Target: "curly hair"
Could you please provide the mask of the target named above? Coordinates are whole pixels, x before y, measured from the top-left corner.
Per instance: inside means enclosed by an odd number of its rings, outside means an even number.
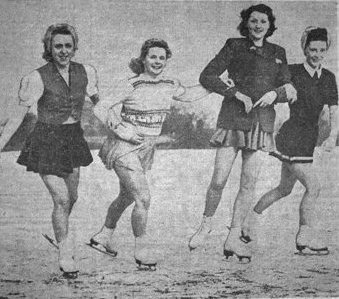
[[[254,11],[266,14],[268,18],[270,25],[265,37],[266,38],[272,35],[273,33],[277,28],[275,25],[275,19],[276,19],[271,8],[268,6],[264,4],[257,4],[259,5],[254,5],[250,7],[247,9],[242,10],[240,15],[242,20],[241,21],[237,28],[242,36],[248,37],[249,35],[248,25],[248,21],[251,15]]]
[[[167,59],[171,58],[172,54],[172,53],[166,41],[162,40],[163,39],[151,38],[153,39],[149,39],[144,42],[141,48],[140,54],[138,58],[132,58],[129,64],[129,68],[136,74],[139,75],[145,71],[144,64],[143,62],[147,55],[150,49],[155,47],[162,48],[165,50],[166,54],[166,59]]]
[[[71,35],[73,40],[74,48],[75,52],[78,48],[78,36],[74,27],[68,24],[64,23],[59,23],[61,24],[57,24],[49,26],[42,40],[44,47],[44,52],[42,56],[42,58],[49,62],[53,60],[52,51],[52,41],[54,36],[58,34],[69,35]]]

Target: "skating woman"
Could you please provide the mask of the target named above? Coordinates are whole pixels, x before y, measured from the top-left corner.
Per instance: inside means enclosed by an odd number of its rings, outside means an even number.
[[[227,258],[235,254],[239,259],[246,258],[250,260],[251,254],[245,243],[240,240],[243,222],[250,208],[254,195],[255,182],[259,174],[259,150],[268,152],[274,150],[273,130],[275,117],[274,104],[282,95],[288,92],[288,100],[295,99],[289,91],[294,88],[290,85],[290,76],[287,65],[285,50],[279,46],[268,42],[267,38],[276,30],[275,23],[275,18],[270,7],[260,3],[241,12],[241,22],[238,28],[243,38],[232,38],[227,40],[225,45],[212,61],[208,64],[201,74],[200,83],[209,90],[225,97],[219,114],[216,131],[211,140],[211,145],[217,147],[213,176],[207,192],[204,212],[200,227],[190,239],[189,246],[191,250],[201,245],[212,229],[211,222],[220,201],[222,193],[235,160],[240,151],[242,156],[242,164],[240,186],[234,205],[232,221],[229,234],[224,245],[224,254]],[[236,86],[229,89],[218,77],[226,70]]]
[[[131,219],[132,227],[135,238],[135,260],[140,265],[153,266],[158,262],[153,250],[154,244],[151,244],[146,232],[147,219],[150,202],[150,192],[145,173],[151,168],[156,144],[168,142],[169,138],[165,136],[160,136],[162,125],[169,110],[172,100],[187,101],[197,100],[210,93],[200,85],[186,88],[182,86],[178,80],[167,77],[163,74],[167,61],[171,56],[171,52],[166,42],[159,39],[149,39],[142,46],[140,56],[136,59],[131,59],[130,68],[137,75],[129,79],[116,89],[116,95],[95,107],[95,114],[111,129],[113,134],[107,138],[101,149],[99,154],[107,169],[113,169],[119,178],[120,184],[120,192],[117,198],[113,201],[108,210],[105,223],[100,232],[91,238],[91,244],[97,248],[116,255],[116,241],[113,237],[119,218],[128,206],[134,203]],[[122,103],[121,113],[116,113],[115,108]]]
[[[336,143],[338,132],[336,121],[338,95],[336,81],[334,74],[322,67],[322,62],[330,45],[330,40],[327,30],[323,28],[307,27],[302,36],[301,43],[306,59],[304,63],[289,66],[293,84],[297,91],[297,101],[290,105],[290,118],[283,125],[276,138],[277,151],[271,154],[282,161],[281,178],[278,186],[264,195],[256,205],[250,221],[250,225],[255,223],[260,214],[272,204],[282,198],[290,194],[297,179],[306,189],[301,201],[299,209],[299,228],[296,238],[296,246],[299,251],[307,249],[314,253],[328,253],[328,249],[326,244],[317,228],[319,221],[314,207],[319,196],[320,186],[313,164],[313,155],[318,136],[318,119],[324,105],[329,105],[331,130],[330,135],[323,145],[324,149],[329,151],[333,149]]]
[[[19,94],[19,104],[16,109],[16,113],[8,121],[0,138],[0,152],[19,126],[31,106],[37,102],[38,114],[38,119],[34,129],[27,139],[17,162],[27,167],[27,171],[32,171],[39,174],[52,197],[54,205],[52,216],[52,222],[59,253],[59,265],[66,278],[77,278],[78,268],[74,260],[73,241],[69,236],[69,217],[78,196],[77,192],[79,182],[80,166],[88,166],[93,160],[87,144],[83,136],[83,131],[80,124],[82,110],[86,96],[90,97],[93,103],[97,103],[99,99],[98,95],[96,69],[88,65],[84,65],[71,61],[77,49],[78,37],[74,28],[67,24],[58,24],[49,26],[43,39],[44,49],[43,58],[47,61],[45,65],[33,71],[22,79]]]

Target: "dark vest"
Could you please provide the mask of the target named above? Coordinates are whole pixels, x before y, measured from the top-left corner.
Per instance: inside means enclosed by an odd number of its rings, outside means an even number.
[[[44,87],[44,92],[38,102],[38,121],[54,124],[61,124],[67,120],[71,116],[76,120],[80,120],[86,94],[86,89],[88,82],[86,71],[83,65],[73,62],[70,63],[69,70],[69,84],[68,86],[58,71],[54,63],[50,62],[37,70],[41,76]]]

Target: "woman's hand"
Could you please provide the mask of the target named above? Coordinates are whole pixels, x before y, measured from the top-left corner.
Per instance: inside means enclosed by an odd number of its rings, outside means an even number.
[[[277,93],[275,91],[271,91],[266,93],[253,105],[253,109],[254,108],[258,106],[261,107],[265,107],[269,106],[273,104],[277,97]]]
[[[330,152],[331,151],[335,148],[336,144],[337,137],[335,136],[330,136],[323,142],[322,147],[326,152]]]
[[[120,123],[112,129],[115,135],[124,140],[130,142],[134,144],[140,144],[144,141],[144,137],[137,133],[135,129],[135,126],[131,124],[124,122],[122,122]]]
[[[289,84],[285,84],[284,86],[286,93],[287,100],[292,104],[293,103],[297,100],[297,92],[293,85],[288,83]]]
[[[245,112],[248,113],[252,110],[253,106],[253,104],[251,98],[239,92],[236,92],[235,95],[236,98],[240,101],[244,103],[245,107]]]

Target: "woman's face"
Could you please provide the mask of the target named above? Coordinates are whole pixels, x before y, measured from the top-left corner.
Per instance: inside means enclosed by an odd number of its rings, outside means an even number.
[[[327,43],[324,41],[311,41],[305,49],[304,53],[305,53],[307,63],[313,68],[316,69],[320,67],[321,63],[324,58],[326,53],[327,53]]]
[[[149,49],[148,53],[143,61],[145,70],[144,73],[153,77],[160,75],[166,66],[167,61],[165,49],[157,47],[153,47]]]
[[[268,16],[264,13],[253,11],[250,16],[248,20],[247,25],[249,33],[249,36],[252,40],[256,41],[264,39],[265,36],[270,26],[270,23],[268,19]]]
[[[69,65],[70,61],[74,55],[75,52],[73,39],[71,35],[57,34],[53,37],[52,41],[52,45],[51,49],[53,60],[56,65],[61,68],[63,68]]]

